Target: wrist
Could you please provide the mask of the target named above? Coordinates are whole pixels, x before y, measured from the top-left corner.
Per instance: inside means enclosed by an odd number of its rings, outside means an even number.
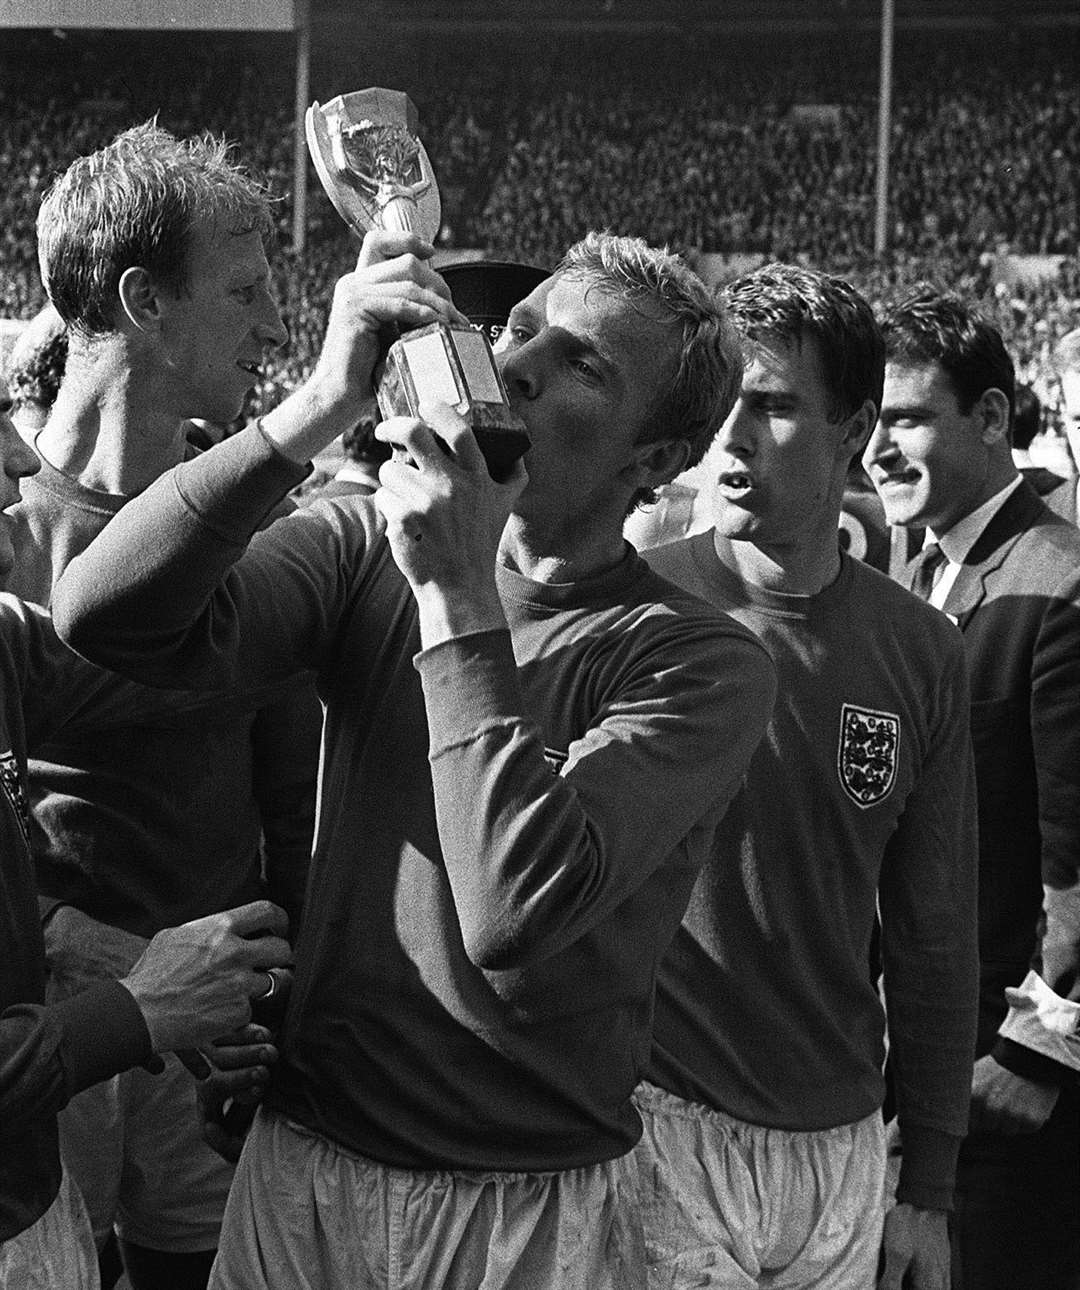
[[[317,369],[305,383],[279,405],[261,418],[262,432],[280,453],[299,464],[305,464],[356,423],[365,400],[371,398],[371,392],[353,390],[334,373]]]
[[[142,1018],[149,1040],[151,1052],[156,1054],[168,1050],[169,1046],[163,1027],[150,999],[140,987],[137,974],[133,972],[117,982],[132,998]]]
[[[1007,1037],[999,1036],[989,1056],[1000,1066],[1020,1078],[1048,1087],[1064,1088],[1077,1084],[1080,1072],[1059,1063],[1050,1056]]]
[[[936,1221],[938,1217],[945,1219],[951,1211],[950,1207],[942,1204],[920,1204],[910,1200],[897,1201],[897,1205],[905,1205],[916,1216],[926,1216],[926,1221]]]
[[[40,923],[43,931],[51,925],[61,910],[71,908],[70,904],[64,900],[39,895],[38,899]]]
[[[50,1005],[50,1012],[63,1037],[61,1041],[65,1079],[70,1095],[129,1068],[145,1063],[152,1054],[150,1037],[142,1012],[131,994],[119,981],[112,980],[94,983],[76,995]]]
[[[956,1167],[962,1136],[918,1124],[907,1123],[900,1126],[902,1153],[896,1196],[898,1200],[917,1210],[933,1212],[948,1212],[952,1209]]]
[[[414,590],[417,605],[422,649],[429,649],[445,641],[482,632],[506,630],[507,625],[505,615],[495,586],[481,594],[472,588],[468,593],[455,591],[440,585],[428,584]]]

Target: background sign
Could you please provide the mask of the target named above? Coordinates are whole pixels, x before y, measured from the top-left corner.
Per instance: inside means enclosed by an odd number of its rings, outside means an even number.
[[[0,26],[21,27],[132,29],[253,30],[293,30],[296,25],[296,0],[0,0]]]

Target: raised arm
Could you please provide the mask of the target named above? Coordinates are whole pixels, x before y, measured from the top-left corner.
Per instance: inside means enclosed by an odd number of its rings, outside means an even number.
[[[311,379],[254,427],[167,474],[129,504],[69,568],[54,590],[53,610],[59,633],[91,660],[151,684],[208,689],[242,680],[257,682],[316,662],[326,563],[319,558],[320,524],[300,512],[272,525],[253,547],[238,576],[229,581],[229,570],[242,559],[255,528],[279,498],[305,476],[309,458],[352,424],[357,406],[370,397],[383,328],[459,319],[442,281],[425,263],[433,249],[411,235],[372,233],[366,239],[356,269],[338,282],[322,353]],[[288,594],[280,594],[278,581],[285,566],[293,571]],[[285,539],[275,537],[282,524],[291,526]],[[269,618],[262,612],[273,601]]]
[[[417,600],[423,650],[416,661],[423,685],[440,842],[467,954],[482,969],[513,969],[555,955],[578,942],[638,891],[664,862],[678,856],[685,874],[704,861],[712,830],[739,783],[767,723],[775,692],[774,669],[762,644],[728,618],[684,599],[681,612],[628,613],[609,635],[608,685],[557,769],[545,757],[546,730],[530,710],[523,687],[532,662],[516,656],[497,583],[496,555],[509,511],[525,478],[520,468],[506,483],[493,482],[471,437],[449,408],[434,408],[427,414],[454,455],[449,458],[423,422],[392,421],[380,428],[379,435],[407,449],[411,465],[398,460],[385,466],[377,503],[387,518],[389,542]],[[566,704],[578,677],[565,676]]]

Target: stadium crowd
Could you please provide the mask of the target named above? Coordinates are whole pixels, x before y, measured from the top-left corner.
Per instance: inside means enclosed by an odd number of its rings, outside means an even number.
[[[987,46],[971,38],[910,36],[899,44],[892,138],[889,250],[885,269],[872,254],[876,67],[873,47],[781,43],[762,56],[718,43],[622,39],[615,58],[605,44],[575,43],[574,52],[510,49],[483,41],[393,50],[379,73],[387,83],[408,86],[421,112],[426,146],[437,167],[444,210],[443,244],[546,267],[588,227],[633,228],[650,241],[687,253],[738,253],[805,262],[846,276],[876,303],[893,287],[926,279],[979,300],[1017,355],[1021,375],[1053,410],[1058,400],[1047,362],[1049,339],[1080,297],[1076,253],[1080,238],[1080,91],[1070,71],[1076,33],[1055,41],[1031,35]],[[30,228],[47,177],[121,127],[158,111],[163,124],[183,135],[207,128],[235,141],[247,161],[283,200],[292,186],[292,51],[289,42],[273,37],[233,44],[174,39],[168,50],[145,36],[134,46],[38,38],[31,55],[9,45],[0,100],[1,154],[11,181],[0,199],[0,316],[29,317],[44,303]],[[299,257],[291,252],[290,203],[278,205],[274,267],[283,314],[294,341],[268,374],[251,410],[269,405],[308,374],[324,328],[330,289],[355,250],[311,173],[307,247]],[[1059,272],[1040,282],[1001,286],[991,279],[992,257],[1004,253],[1065,255]],[[329,48],[315,53],[313,96],[326,99],[355,83],[357,56]],[[797,104],[830,105],[823,119],[796,120]]]
[[[314,185],[304,251],[290,251],[291,75],[286,41],[70,37],[30,34],[3,53],[0,284],[5,311],[34,319],[12,353],[0,415],[0,939],[0,1287],[177,1290],[656,1290],[815,1285],[837,1290],[1080,1290],[1080,261],[1080,89],[1049,41],[982,47],[913,37],[899,59],[890,251],[871,254],[873,83],[862,38],[755,48],[768,68],[714,42],[606,43],[540,58],[492,39],[399,49],[378,80],[413,85],[445,202],[433,239],[388,227],[356,243]],[[492,329],[506,420],[473,428],[444,403],[375,424],[375,389],[389,334],[436,325]],[[341,90],[355,53],[318,50],[316,98]],[[1008,253],[1062,257],[1054,274],[1003,281]],[[350,458],[330,482],[310,467],[334,443]],[[716,289],[693,271],[705,255],[728,258]],[[1060,447],[1054,470],[1034,461],[1040,436]],[[501,263],[452,267],[461,248]]]

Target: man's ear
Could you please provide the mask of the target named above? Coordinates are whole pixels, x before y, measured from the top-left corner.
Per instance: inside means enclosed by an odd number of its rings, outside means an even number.
[[[844,425],[844,433],[839,445],[839,454],[848,462],[857,455],[861,458],[862,453],[868,442],[877,422],[878,411],[873,401],[868,398],[859,409],[847,419]]]
[[[980,436],[983,443],[990,446],[1002,441],[1008,442],[1009,424],[1009,402],[1005,393],[997,387],[991,387],[983,392],[978,401],[975,410],[980,418],[981,427]]]
[[[635,462],[628,468],[638,472],[638,487],[652,488],[669,482],[686,469],[691,446],[685,439],[667,439],[638,445],[633,448]]]
[[[118,286],[118,294],[123,313],[131,324],[144,333],[156,333],[161,327],[161,309],[158,290],[149,272],[140,266],[131,266],[122,273]]]

